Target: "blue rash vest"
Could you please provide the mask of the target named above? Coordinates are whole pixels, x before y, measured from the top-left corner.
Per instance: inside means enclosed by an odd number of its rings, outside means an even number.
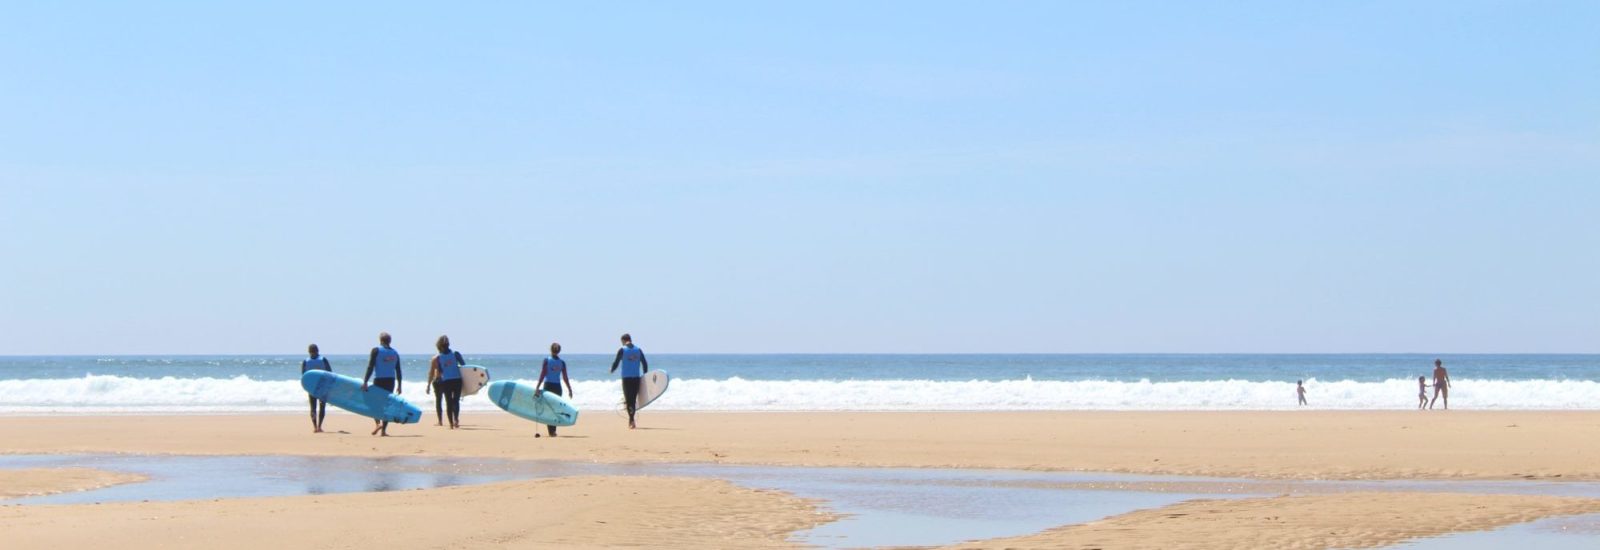
[[[310,370],[321,370],[331,372],[331,367],[326,358],[319,356],[318,357],[305,360],[302,363],[302,375]]]
[[[631,345],[622,347],[621,378],[638,378],[642,376],[641,367],[641,361],[643,357],[642,349]]]
[[[436,356],[438,361],[439,375],[439,380],[447,381],[452,380],[456,380],[461,378],[461,370],[457,352],[449,350]]]
[[[545,377],[544,382],[558,384],[562,383],[562,374],[566,372],[567,367],[563,359],[558,358],[553,357],[544,359]]]
[[[400,358],[398,352],[389,347],[383,346],[376,348],[378,354],[373,369],[373,379],[396,378],[396,373]]]

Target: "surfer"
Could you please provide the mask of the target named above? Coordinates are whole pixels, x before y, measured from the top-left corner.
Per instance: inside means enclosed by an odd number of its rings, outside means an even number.
[[[332,372],[331,365],[327,359],[320,356],[319,349],[316,344],[309,344],[308,349],[309,358],[303,361],[301,371],[302,375],[311,370],[320,370]],[[323,433],[322,425],[326,412],[326,402],[308,394],[311,419],[315,433]]]
[[[448,335],[442,335],[436,342],[437,355],[432,358],[428,378],[436,397],[436,414],[439,413],[439,400],[443,399],[450,423],[451,430],[459,428],[460,399],[463,386],[460,366],[465,363],[460,353],[451,350]],[[428,390],[425,385],[425,394]]]
[[[536,399],[545,391],[552,392],[556,395],[562,395],[562,383],[565,382],[567,390],[566,396],[574,396],[566,364],[559,356],[562,346],[558,343],[552,343],[550,347],[550,357],[544,359],[542,363],[540,377],[542,381],[542,388],[536,392]],[[547,425],[548,434],[552,437],[557,437],[557,428],[553,425]]]
[[[381,388],[390,393],[400,393],[402,386],[402,375],[400,355],[391,346],[391,336],[386,332],[381,332],[379,336],[379,346],[372,349],[369,358],[369,362],[361,384],[363,393],[368,387],[368,379],[371,378],[371,385]],[[371,435],[381,435],[387,437],[387,420],[375,420],[375,428]]]
[[[620,364],[622,368],[622,384],[626,409],[628,413],[630,430],[636,428],[635,417],[635,406],[640,388],[642,375],[648,372],[648,363],[642,350],[634,345],[630,334],[625,333],[621,337],[622,346],[618,351],[609,372],[616,372]]]
[[[1450,385],[1449,376],[1446,368],[1442,366],[1442,360],[1436,359],[1433,373],[1434,383],[1434,393],[1433,397],[1428,404],[1428,409],[1432,409],[1435,402],[1439,399],[1442,393],[1444,399],[1444,409],[1448,410],[1448,393]]]

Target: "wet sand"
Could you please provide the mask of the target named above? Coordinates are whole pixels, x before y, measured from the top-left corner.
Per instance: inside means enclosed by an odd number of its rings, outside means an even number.
[[[50,417],[0,424],[0,438],[9,453],[277,454],[363,456],[457,456],[626,462],[702,462],[776,465],[1007,468],[1217,476],[1281,480],[1331,479],[1600,480],[1600,412],[1307,412],[770,413],[644,413],[638,430],[626,430],[624,419],[594,413],[556,439],[532,437],[538,426],[503,414],[464,414],[465,430],[453,431],[429,425],[393,426],[390,438],[369,437],[370,421],[346,414],[329,415],[326,434],[312,434],[300,415]],[[322,533],[424,547],[441,545],[417,511],[435,504],[468,507],[513,525],[470,540],[472,545],[714,547],[784,545],[787,534],[819,519],[811,503],[776,493],[751,491],[712,481],[593,477],[376,494],[92,506],[4,507],[0,527],[50,541],[95,543],[71,525],[104,522],[216,543],[253,524],[329,516],[339,531]],[[1593,500],[1497,495],[1358,493],[1190,502],[1022,537],[981,543],[983,547],[1191,547],[1371,547],[1415,537],[1481,529],[1554,515],[1600,511]],[[610,521],[611,510],[645,500],[659,521],[646,530]],[[553,528],[536,528],[533,494],[576,506]],[[706,518],[697,525],[669,525],[666,517]],[[402,519],[390,524],[370,519],[388,515]]]
[[[1393,411],[1389,412],[1092,412],[991,413],[646,413],[638,430],[626,430],[624,419],[594,412],[556,439],[534,439],[537,425],[500,413],[464,414],[464,430],[453,431],[429,425],[394,426],[391,438],[370,437],[371,421],[348,414],[329,415],[326,428],[339,433],[310,434],[308,421],[298,415],[43,417],[0,425],[0,439],[9,453],[111,453],[479,456],[504,458],[739,463],[743,464],[1037,469],[1287,479],[1600,479],[1600,412]]]
[[[1435,493],[1349,493],[1334,495],[1288,496],[1234,500],[1195,500],[1160,508],[1133,512],[1082,525],[1066,526],[1027,536],[991,540],[950,547],[963,549],[986,548],[1074,549],[1094,548],[1139,549],[1287,548],[1379,548],[1418,538],[1463,531],[1486,530],[1546,517],[1600,512],[1600,500],[1537,496],[1439,494]]]
[[[100,470],[89,468],[33,468],[16,470],[0,469],[0,500],[22,497],[46,495],[66,492],[83,491],[123,484],[144,481],[144,476],[127,473]]]
[[[794,546],[786,541],[787,533],[832,519],[809,502],[774,492],[745,489],[720,480],[663,478],[575,477],[426,490],[275,498],[63,506],[40,505],[0,507],[0,522],[8,545],[17,548],[89,548],[113,546],[130,550],[181,548],[350,548],[382,546],[405,548],[565,548],[641,547],[714,548],[724,547],[779,548]]]

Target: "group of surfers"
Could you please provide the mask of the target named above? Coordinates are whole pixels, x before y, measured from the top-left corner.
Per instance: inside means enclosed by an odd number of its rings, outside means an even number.
[[[438,427],[447,421],[451,430],[459,428],[460,402],[463,386],[461,368],[465,363],[463,356],[451,348],[448,335],[441,335],[436,342],[437,353],[431,358],[425,393],[434,394]],[[648,362],[642,350],[634,344],[630,334],[622,334],[620,347],[609,370],[614,373],[621,369],[621,380],[629,428],[636,428],[636,403],[643,375],[649,372]],[[378,335],[379,345],[371,350],[362,383],[362,391],[374,386],[388,393],[398,393],[404,388],[400,354],[391,347],[392,337],[386,331]],[[542,385],[537,391],[572,396],[573,392],[566,362],[560,358],[561,344],[552,342],[549,356],[541,361],[539,379]],[[308,351],[309,358],[302,361],[301,375],[311,370],[332,371],[331,364],[320,352],[317,344],[309,344]],[[313,432],[321,434],[326,411],[326,401],[308,395]],[[375,420],[373,435],[387,436],[388,420]],[[547,426],[548,435],[557,436],[556,426]]]

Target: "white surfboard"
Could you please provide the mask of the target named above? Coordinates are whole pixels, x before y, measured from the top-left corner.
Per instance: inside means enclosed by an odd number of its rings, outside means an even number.
[[[491,378],[488,369],[484,367],[472,365],[462,365],[460,369],[462,380],[462,396],[474,395],[491,382]]]
[[[643,409],[662,395],[667,389],[671,379],[664,371],[654,370],[642,376],[639,392],[634,410]]]

